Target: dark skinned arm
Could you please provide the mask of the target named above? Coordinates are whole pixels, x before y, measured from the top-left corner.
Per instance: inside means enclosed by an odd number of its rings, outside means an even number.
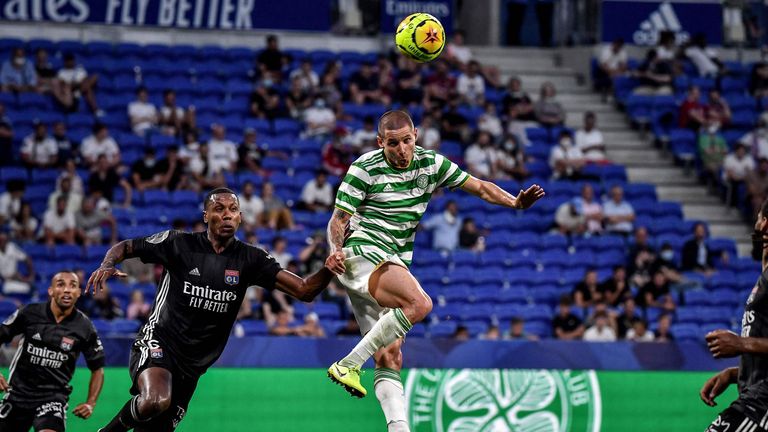
[[[86,284],[84,292],[87,294],[91,286],[94,293],[97,288],[100,290],[104,288],[104,284],[111,276],[126,277],[126,274],[116,269],[115,265],[126,259],[133,257],[133,241],[129,239],[120,242],[111,247],[106,254],[99,268],[91,274]]]
[[[98,398],[103,386],[104,378],[104,372],[102,368],[92,371],[89,386],[87,402],[78,405],[72,412],[77,416],[86,419],[90,417],[96,404]]]
[[[329,268],[330,256],[326,261],[326,266],[313,274],[303,279],[293,273],[286,270],[279,271],[276,276],[276,288],[281,291],[293,297],[305,302],[310,302],[325,289],[335,274]]]

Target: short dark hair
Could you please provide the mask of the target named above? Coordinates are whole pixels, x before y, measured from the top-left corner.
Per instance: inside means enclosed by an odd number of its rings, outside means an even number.
[[[73,61],[75,60],[75,56],[74,53],[70,52],[69,52],[63,55],[63,61]]]
[[[237,194],[232,190],[226,187],[220,187],[212,190],[206,194],[203,204],[203,207],[206,208],[208,204],[211,200],[214,195],[221,194],[231,194],[237,196]],[[239,197],[238,200],[239,202]]]
[[[104,123],[98,122],[94,124],[92,128],[92,133],[95,134],[96,134],[107,128],[107,127]]]
[[[400,110],[391,110],[384,113],[379,119],[378,132],[379,137],[383,137],[386,130],[394,130],[409,126],[413,129],[414,125],[410,115],[404,111]]]
[[[286,238],[282,236],[279,235],[274,237],[271,244],[272,244],[272,247],[275,247],[278,243],[279,242],[284,241],[282,242],[287,242]]]
[[[572,302],[572,298],[571,298],[570,294],[562,294],[559,300],[559,305],[564,306],[571,306]]]
[[[139,86],[136,90],[136,92],[134,93],[138,94],[142,92],[148,92],[147,87],[143,86]]]

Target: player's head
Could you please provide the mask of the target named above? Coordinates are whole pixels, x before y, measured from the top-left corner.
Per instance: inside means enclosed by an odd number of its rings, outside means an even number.
[[[383,114],[379,120],[377,139],[378,146],[383,149],[384,155],[389,164],[398,169],[407,169],[413,158],[418,132],[413,123],[412,119],[406,112],[398,110],[392,110]]]
[[[52,277],[50,285],[48,289],[48,295],[57,306],[63,310],[68,310],[74,307],[81,293],[79,278],[76,273],[69,271],[63,271],[57,273]]]
[[[222,187],[214,189],[207,194],[205,198],[204,205],[203,220],[208,226],[209,233],[216,237],[223,238],[230,238],[234,236],[241,222],[241,214],[238,196],[231,189]]]

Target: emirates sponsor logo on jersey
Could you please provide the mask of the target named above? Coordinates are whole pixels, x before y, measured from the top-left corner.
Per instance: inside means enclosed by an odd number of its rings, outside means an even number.
[[[65,351],[69,351],[73,348],[74,340],[68,337],[62,337],[62,339],[60,345],[61,349]]]
[[[236,302],[238,297],[236,292],[228,290],[219,290],[211,289],[209,285],[203,286],[197,286],[185,280],[183,289],[183,293],[190,296],[189,306],[200,309],[221,313],[226,313],[229,309],[230,302]],[[237,276],[239,279],[239,271]]]
[[[225,283],[233,286],[238,284],[239,282],[239,271],[237,270],[231,270],[227,269],[226,271],[225,269]]]
[[[69,355],[46,347],[38,347],[31,344],[26,344],[26,352],[30,355],[29,360],[30,364],[56,369],[60,368],[64,362],[69,361]]]

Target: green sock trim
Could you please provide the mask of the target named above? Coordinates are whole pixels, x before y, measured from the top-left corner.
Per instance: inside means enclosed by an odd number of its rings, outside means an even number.
[[[405,332],[410,331],[412,327],[412,325],[404,314],[400,308],[396,308],[395,310],[394,308],[394,314],[398,321],[401,326]]]
[[[374,383],[385,379],[395,381],[399,383],[402,383],[401,379],[400,372],[389,368],[376,368],[374,372]]]

